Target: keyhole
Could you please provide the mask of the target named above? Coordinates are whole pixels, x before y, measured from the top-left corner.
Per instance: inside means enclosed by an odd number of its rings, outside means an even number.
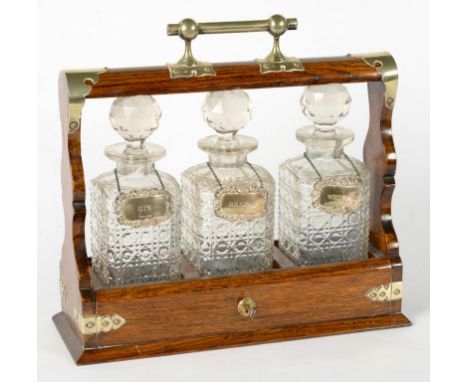
[[[250,297],[246,297],[239,301],[238,306],[238,310],[241,316],[245,318],[252,318],[255,316],[256,312],[256,303],[254,299]]]

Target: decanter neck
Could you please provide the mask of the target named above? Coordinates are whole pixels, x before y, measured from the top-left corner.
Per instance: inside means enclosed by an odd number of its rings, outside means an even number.
[[[152,172],[154,162],[131,162],[124,160],[117,160],[116,165],[117,171],[122,175],[143,175],[141,176],[147,175]]]
[[[312,143],[308,143],[310,144],[306,144],[306,151],[307,155],[311,158],[336,158],[334,159],[340,158],[343,154],[344,145],[339,146],[338,145],[334,147],[332,146],[329,147],[321,145],[316,145]]]
[[[306,145],[306,152],[310,158],[316,158],[321,157],[326,158],[340,158],[343,154],[343,148],[354,140],[354,133],[350,130],[338,127],[326,127],[313,125],[311,126],[306,126],[297,130],[296,135],[297,139]]]
[[[230,154],[222,153],[209,153],[209,163],[214,167],[240,167],[246,164],[247,160],[247,153],[228,153]]]
[[[247,163],[247,154],[256,149],[258,144],[257,140],[251,137],[241,136],[226,137],[218,135],[213,135],[201,139],[198,143],[199,148],[208,153],[209,161],[210,164],[215,167],[240,167]]]

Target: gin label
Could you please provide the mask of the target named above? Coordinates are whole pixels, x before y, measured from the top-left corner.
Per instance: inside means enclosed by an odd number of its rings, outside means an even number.
[[[156,225],[170,218],[171,210],[170,196],[166,191],[154,189],[145,189],[141,190],[133,190],[129,192],[122,192],[117,196],[116,201],[115,208],[118,222],[123,225],[128,225],[134,227],[138,227]]]
[[[354,178],[345,177],[320,180],[316,183],[312,192],[312,198],[313,206],[322,210],[328,213],[348,213],[361,207],[363,186],[360,181]]]
[[[266,215],[267,208],[268,193],[263,186],[244,184],[241,185],[233,185],[223,186],[216,190],[214,197],[214,211],[216,216],[229,221],[251,221]]]

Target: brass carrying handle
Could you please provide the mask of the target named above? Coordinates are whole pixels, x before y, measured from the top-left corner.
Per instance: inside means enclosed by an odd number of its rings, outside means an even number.
[[[167,34],[170,36],[178,36],[185,41],[185,45],[184,54],[175,64],[167,64],[171,78],[188,77],[214,76],[216,73],[211,63],[207,62],[202,62],[194,58],[192,51],[191,42],[200,34],[242,33],[249,32],[257,32],[268,31],[273,37],[273,47],[269,55],[264,59],[258,59],[259,69],[261,73],[277,72],[282,71],[303,71],[304,67],[299,60],[293,57],[285,57],[281,51],[279,43],[280,36],[288,30],[297,30],[298,22],[296,18],[286,18],[280,15],[273,15],[269,19],[263,20],[239,21],[199,23],[192,19],[187,18],[181,21],[177,24],[167,24]]]
[[[272,15],[269,19],[263,20],[237,21],[198,23],[192,19],[187,18],[176,24],[167,24],[167,34],[170,36],[179,36],[185,40],[192,40],[199,34],[212,34],[235,33],[243,33],[268,31],[272,36],[280,36],[288,30],[297,30],[298,22],[296,18],[285,18],[280,15]]]

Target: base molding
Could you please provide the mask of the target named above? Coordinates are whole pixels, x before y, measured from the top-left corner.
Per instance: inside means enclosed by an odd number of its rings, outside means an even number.
[[[273,342],[296,339],[349,333],[380,329],[387,329],[408,326],[412,324],[402,313],[370,317],[341,320],[277,328],[272,328],[245,332],[231,333],[193,338],[184,338],[138,344],[90,348],[84,348],[71,327],[64,313],[60,312],[53,316],[53,320],[76,364],[80,365],[155,356],[238,346]]]

